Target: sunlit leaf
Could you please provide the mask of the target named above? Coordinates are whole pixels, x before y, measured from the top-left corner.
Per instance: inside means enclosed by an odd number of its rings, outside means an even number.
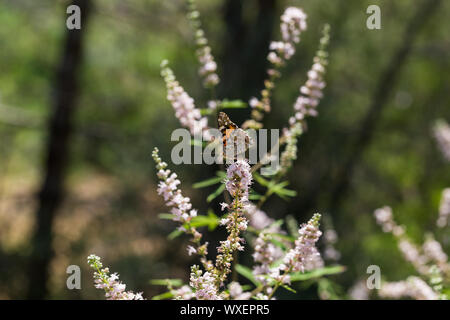
[[[175,216],[175,215],[167,213],[160,213],[158,216],[160,219],[173,220]]]
[[[219,107],[221,109],[242,108],[247,108],[247,103],[241,100],[227,100],[225,99],[220,102]]]
[[[183,285],[183,281],[180,279],[152,279],[151,281],[150,279],[150,284],[155,285],[169,286],[174,286],[176,287],[181,286]]]
[[[292,293],[297,293],[296,290],[287,285],[283,284],[282,287],[289,291],[294,292]]]

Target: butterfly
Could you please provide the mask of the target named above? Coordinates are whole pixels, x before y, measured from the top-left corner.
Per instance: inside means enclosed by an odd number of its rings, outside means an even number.
[[[218,117],[218,126],[220,131],[222,135],[222,141],[224,149],[224,155],[230,154],[232,151],[234,156],[232,158],[236,159],[238,155],[244,154],[249,147],[251,143],[249,135],[245,131],[241,129],[233,122],[229,118],[224,112],[219,112]]]

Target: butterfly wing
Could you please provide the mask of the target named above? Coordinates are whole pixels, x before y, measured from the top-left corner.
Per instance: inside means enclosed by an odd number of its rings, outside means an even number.
[[[238,129],[238,126],[230,120],[228,116],[223,112],[219,112],[218,119],[218,127],[222,134],[223,144],[225,148],[227,146],[227,142],[230,136],[234,130]]]
[[[248,134],[229,119],[229,117],[223,112],[219,112],[218,119],[218,127],[222,134],[222,137],[224,149],[224,154],[227,147],[229,143],[231,148],[233,147],[235,158],[240,154],[244,153],[249,147],[250,141]]]

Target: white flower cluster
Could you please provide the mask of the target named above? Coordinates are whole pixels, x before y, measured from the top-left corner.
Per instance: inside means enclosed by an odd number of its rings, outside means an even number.
[[[378,224],[382,227],[383,232],[388,232],[393,234],[397,238],[398,242],[398,247],[406,261],[410,262],[420,274],[427,274],[428,270],[426,264],[428,260],[427,257],[420,253],[420,249],[407,238],[405,234],[405,228],[401,226],[397,225],[393,218],[393,214],[391,208],[387,206],[374,210],[374,215]]]
[[[251,296],[251,292],[244,292],[243,289],[239,283],[233,281],[228,285],[229,293],[230,297],[234,300],[249,300]]]
[[[162,69],[161,74],[166,84],[167,90],[167,98],[171,103],[175,111],[175,115],[179,120],[182,126],[189,129],[192,135],[202,137],[206,140],[210,140],[211,137],[208,130],[208,121],[206,117],[202,117],[201,114],[200,109],[196,108],[194,103],[194,99],[190,97],[176,79],[172,70],[167,66],[168,64],[167,60],[164,60],[161,65]]]
[[[217,68],[217,65],[211,53],[211,48],[208,46],[204,46],[199,48],[197,52],[198,58],[201,65],[199,69],[199,73],[204,79],[204,83],[205,87],[211,87],[217,85],[219,82],[219,78],[216,72]]]
[[[302,9],[294,7],[288,7],[284,12],[281,17],[280,29],[282,37],[282,41],[272,41],[269,48],[268,61],[277,66],[281,66],[295,54],[295,44],[300,43],[300,33],[306,30],[307,26],[306,20],[307,16]]]
[[[189,13],[188,17],[195,32],[195,38],[196,44],[198,48],[196,53],[200,64],[199,73],[203,79],[203,83],[206,88],[211,88],[215,86],[219,83],[220,79],[216,72],[217,70],[217,65],[211,52],[211,48],[208,44],[208,41],[202,28],[201,29],[200,12],[197,10],[195,0],[188,0]]]
[[[339,251],[335,248],[335,244],[336,244],[338,240],[338,236],[336,231],[333,229],[326,229],[324,233],[325,245],[324,254],[324,258],[329,260],[336,261],[340,259],[341,255]]]
[[[419,273],[426,275],[428,272],[428,268],[426,265],[428,261],[427,257],[421,254],[419,248],[414,244],[409,241],[406,237],[402,237],[399,241],[398,246],[404,257],[406,261],[410,262],[415,268]]]
[[[298,150],[297,146],[298,138],[302,133],[302,128],[299,123],[295,123],[289,128],[283,128],[283,136],[286,140],[286,146],[280,157],[280,164],[279,173],[283,175],[287,173],[290,168],[292,167],[293,163],[297,158],[297,154]]]
[[[223,210],[226,207],[229,211],[226,217],[221,220],[221,224],[226,226],[229,235],[225,241],[220,241],[220,245],[218,248],[218,254],[216,258],[217,277],[220,283],[224,282],[227,276],[231,271],[231,263],[233,260],[233,254],[236,250],[243,251],[243,247],[244,239],[240,237],[240,234],[247,229],[248,221],[244,215],[244,209],[248,201],[248,196],[249,188],[252,182],[252,176],[250,172],[250,166],[246,160],[238,160],[227,168],[227,177],[225,184],[227,190],[233,198],[232,204],[226,204],[222,205]]]
[[[383,232],[392,232],[394,235],[399,236],[404,235],[404,231],[403,227],[397,225],[393,218],[392,210],[389,206],[385,206],[374,211],[374,215],[376,219],[376,221],[382,228]]]
[[[307,16],[302,9],[294,7],[288,7],[281,16],[280,28],[282,41],[274,41],[270,43],[267,59],[271,63],[272,67],[267,70],[268,78],[264,83],[264,88],[261,92],[261,100],[254,97],[250,98],[249,105],[253,108],[252,115],[252,120],[249,120],[244,123],[243,128],[252,127],[256,129],[262,127],[261,121],[263,117],[262,112],[269,112],[271,108],[270,105],[270,100],[271,92],[275,85],[274,81],[282,75],[279,70],[295,53],[295,45],[300,42],[300,35],[307,27],[306,20]]]
[[[436,263],[442,272],[450,272],[450,267],[447,262],[447,256],[442,249],[441,244],[433,238],[431,234],[427,235],[427,238],[421,248],[417,246],[409,240],[405,233],[405,228],[397,225],[393,218],[392,209],[388,206],[375,210],[374,214],[376,219],[377,223],[381,225],[384,232],[390,232],[398,239],[398,247],[406,261],[410,262],[420,274],[428,276],[430,275],[430,270],[429,263],[432,262]]]
[[[450,275],[450,267],[447,255],[443,250],[441,244],[435,240],[432,234],[428,234],[425,241],[421,247],[417,246],[410,241],[406,235],[405,228],[397,225],[394,221],[391,208],[386,207],[375,210],[375,216],[377,223],[381,225],[384,232],[391,232],[397,239],[399,248],[405,259],[413,265],[417,272],[434,284],[432,289],[425,281],[418,277],[409,277],[406,281],[392,282],[384,283],[379,293],[380,297],[398,298],[403,297],[409,297],[420,300],[433,300],[441,297],[441,288],[438,284],[437,279],[441,279],[443,275]]]
[[[194,298],[195,296],[195,295],[191,288],[187,285],[184,285],[178,289],[174,290],[173,291],[172,289],[175,300],[190,300]]]
[[[438,120],[434,126],[433,129],[434,136],[437,142],[439,148],[442,153],[448,162],[449,160],[450,162],[450,127],[446,121],[442,120]]]
[[[448,255],[444,252],[440,243],[434,239],[434,237],[430,234],[427,238],[422,247],[425,255],[432,261],[441,266],[447,263],[448,259]]]
[[[391,282],[387,282],[383,283],[378,293],[380,297],[398,299],[404,297],[409,297],[418,300],[434,300],[438,299],[438,294],[424,281],[418,277],[411,276],[405,281]]]
[[[287,43],[298,43],[300,40],[300,35],[302,31],[306,30],[307,27],[306,22],[307,15],[303,11],[302,9],[295,7],[288,7],[284,12],[281,17],[281,21],[280,28],[282,36],[283,41]]]
[[[249,225],[257,230],[267,229],[271,232],[276,233],[280,231],[279,225],[272,225],[275,221],[271,218],[265,212],[258,208],[255,204],[249,202],[245,204],[244,211],[249,220]]]
[[[177,221],[183,224],[191,221],[192,218],[197,216],[197,210],[193,209],[189,198],[183,196],[178,186],[181,182],[177,178],[176,173],[172,173],[169,169],[166,169],[167,163],[164,162],[159,158],[157,149],[155,149],[152,155],[156,163],[157,171],[158,169],[157,175],[160,180],[157,190],[158,194],[163,196],[167,206],[171,208],[171,212],[174,216],[174,221]]]
[[[284,258],[282,263],[278,267],[274,268],[271,275],[276,281],[280,282],[289,283],[290,279],[288,273],[293,272],[302,272],[322,266],[323,262],[315,245],[322,233],[319,229],[319,223],[321,216],[320,214],[316,213],[309,221],[300,228],[299,233],[299,237],[295,242],[294,248],[288,251]],[[284,275],[280,273],[284,271]]]
[[[323,90],[325,87],[324,76],[327,63],[327,53],[325,49],[329,41],[329,27],[327,24],[324,29],[319,50],[314,58],[312,68],[307,72],[308,79],[304,85],[300,87],[300,94],[294,105],[295,115],[289,119],[290,125],[294,125],[297,122],[301,121],[308,116],[317,116],[318,113],[316,109],[320,100],[323,96]]]
[[[218,293],[217,288],[215,283],[216,279],[210,272],[203,272],[199,267],[194,265],[191,269],[190,282],[190,286],[195,289],[195,295],[196,299],[201,300],[222,300]]]
[[[255,279],[263,284],[268,284],[268,276],[271,272],[270,267],[271,264],[283,256],[283,251],[278,247],[271,242],[272,236],[267,232],[264,231],[259,234],[254,243],[254,251],[253,256],[255,263],[253,270],[253,272]]]
[[[192,209],[192,205],[189,198],[183,196],[181,190],[177,188],[180,183],[176,174],[167,169],[167,163],[163,162],[158,153],[159,152],[156,147],[151,155],[156,163],[157,175],[160,180],[157,190],[158,194],[163,196],[167,206],[171,208],[171,212],[173,215],[173,221],[179,222],[182,225],[177,229],[192,236],[191,240],[197,247],[189,246],[187,248],[189,255],[195,254],[199,255],[204,266],[209,269],[212,268],[211,263],[206,257],[208,250],[207,251],[208,242],[201,243],[202,234],[194,227],[190,223],[197,215],[197,209]]]
[[[90,254],[87,259],[90,266],[95,270],[94,275],[94,281],[96,289],[102,289],[105,291],[105,295],[108,300],[144,300],[141,293],[135,293],[131,291],[125,291],[126,285],[119,281],[119,275],[116,273],[110,274],[109,268],[104,268],[99,257],[95,255]]]
[[[447,188],[443,190],[439,209],[439,216],[437,222],[437,226],[441,228],[445,227],[447,226],[449,222],[450,212],[450,188]]]
[[[226,188],[229,193],[234,197],[239,194],[241,202],[247,202],[248,198],[248,194],[249,188],[252,182],[252,176],[250,172],[250,166],[246,160],[239,160],[230,165],[227,169],[227,175]]]
[[[362,279],[364,280],[358,280],[349,290],[349,296],[354,300],[368,300],[369,298],[369,290],[367,286],[366,280]]]

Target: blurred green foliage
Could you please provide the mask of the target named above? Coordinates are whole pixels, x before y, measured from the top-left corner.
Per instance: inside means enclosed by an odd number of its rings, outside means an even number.
[[[348,270],[332,279],[346,290],[366,274],[367,265],[375,264],[381,267],[383,277],[390,280],[400,280],[415,272],[402,258],[392,237],[381,232],[372,215],[373,210],[384,205],[392,206],[398,223],[406,225],[410,237],[421,244],[425,232],[434,230],[441,190],[450,185],[450,168],[438,151],[431,135],[431,127],[437,118],[450,119],[449,97],[450,53],[449,28],[450,2],[445,1],[420,33],[406,62],[374,132],[374,139],[364,147],[363,156],[351,180],[351,190],[336,211],[330,211],[330,193],[338,170],[349,156],[350,146],[373,97],[377,82],[402,40],[403,31],[418,5],[416,1],[294,0],[277,1],[273,34],[279,36],[278,17],[287,5],[300,5],[308,15],[308,28],[274,92],[273,111],[265,120],[268,127],[278,128],[286,123],[317,48],[322,26],[328,22],[331,26],[330,60],[324,98],[319,107],[319,117],[310,120],[308,132],[300,138],[299,159],[290,173],[290,189],[297,191],[298,196],[288,201],[273,197],[264,208],[275,220],[289,214],[304,222],[315,211],[331,215],[339,237],[337,248],[343,253],[340,262]],[[151,278],[186,278],[190,259],[181,248],[182,238],[165,245],[159,244],[171,232],[172,224],[158,221],[158,213],[165,212],[162,201],[156,196],[154,170],[150,155],[152,148],[157,145],[164,159],[170,159],[170,133],[179,125],[166,98],[165,86],[160,76],[160,61],[168,59],[179,81],[200,107],[204,107],[208,97],[199,80],[192,36],[185,14],[184,1],[130,0],[96,0],[94,11],[87,27],[86,49],[81,75],[81,95],[76,114],[75,136],[71,144],[68,204],[63,207],[62,218],[78,214],[83,206],[73,198],[78,186],[93,183],[88,177],[108,177],[108,183],[99,185],[100,191],[112,190],[105,199],[92,197],[91,201],[107,201],[99,218],[90,212],[95,222],[74,239],[65,240],[70,244],[57,252],[51,290],[53,298],[93,298],[101,295],[93,289],[85,258],[94,249],[115,270],[119,271],[128,287],[144,291],[147,296],[164,292],[148,283]],[[49,115],[55,73],[65,32],[65,11],[68,1],[40,0],[5,0],[0,2],[0,166],[0,203],[15,202],[17,179],[23,180],[29,219],[33,220],[34,194],[42,176],[43,153],[46,139],[45,123]],[[225,43],[224,0],[199,0],[198,5],[206,32],[219,64],[219,75],[226,73],[221,67]],[[214,175],[215,169],[198,166],[174,167],[182,180],[182,187],[201,211],[207,212],[202,200],[215,188],[193,189],[192,184]],[[1,236],[0,259],[4,266],[25,265],[30,239],[25,233],[24,239],[11,245]],[[0,298],[22,298],[26,279],[23,267],[18,267],[7,274],[0,272]],[[83,267],[83,291],[70,293],[65,287],[65,265],[78,264]],[[367,5],[377,2],[382,10],[382,30],[368,30],[365,26]],[[155,247],[140,254],[125,249],[142,221],[143,226],[137,234],[150,239]],[[243,3],[243,21],[250,28],[254,22],[258,1],[248,0]],[[16,215],[5,205],[0,208],[0,224]],[[437,236],[449,251],[448,229]],[[258,91],[249,94],[244,88],[237,88],[246,96],[222,98],[247,100]],[[317,290],[308,290],[298,295],[303,298],[317,297]],[[305,209],[304,203],[314,198],[314,208]],[[137,222],[122,229],[126,220]],[[329,282],[321,282],[318,289],[330,286]],[[11,109],[19,115],[12,122]],[[255,57],[267,52],[254,52]],[[245,48],[234,47],[238,53]],[[8,235],[16,233],[10,228]]]

